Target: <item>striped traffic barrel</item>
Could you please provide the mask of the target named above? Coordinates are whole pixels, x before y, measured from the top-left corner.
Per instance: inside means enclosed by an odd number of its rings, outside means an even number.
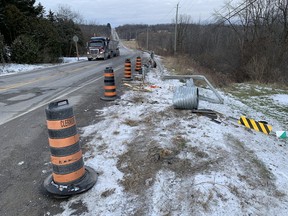
[[[136,58],[136,62],[135,71],[138,71],[140,75],[141,73],[142,75],[142,66],[141,57],[139,56],[137,57]]]
[[[44,182],[44,186],[49,193],[62,196],[69,196],[75,194],[81,193],[91,188],[97,182],[97,174],[92,168],[84,166],[84,160],[83,162],[82,151],[79,142],[79,135],[77,132],[76,122],[72,107],[67,100],[61,100],[59,101],[50,103],[46,109],[46,113],[48,133],[48,137],[51,155],[52,173]]]
[[[132,80],[131,76],[132,77],[131,67],[131,63],[130,59],[126,59],[125,62],[124,72],[124,76],[123,80],[126,81],[130,81]]]
[[[113,68],[111,67],[106,67],[105,71],[104,72],[104,97],[101,97],[102,100],[111,101],[116,99],[120,97],[117,97],[115,81]]]

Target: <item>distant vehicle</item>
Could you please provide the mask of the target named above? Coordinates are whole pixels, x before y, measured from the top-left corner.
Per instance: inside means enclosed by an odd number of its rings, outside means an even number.
[[[89,42],[87,44],[87,57],[89,61],[99,59],[103,59],[105,60],[109,58],[115,57],[120,55],[119,46],[119,42],[115,40],[110,40],[109,38],[105,37],[91,37]]]

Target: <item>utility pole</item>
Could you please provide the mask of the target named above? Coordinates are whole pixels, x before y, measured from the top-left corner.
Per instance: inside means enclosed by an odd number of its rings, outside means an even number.
[[[146,42],[147,50],[149,50],[149,27],[147,24],[147,33]]]
[[[177,3],[176,12],[176,19],[175,28],[175,32],[174,47],[174,55],[176,55],[177,47],[177,32],[178,18],[178,14],[179,2]]]

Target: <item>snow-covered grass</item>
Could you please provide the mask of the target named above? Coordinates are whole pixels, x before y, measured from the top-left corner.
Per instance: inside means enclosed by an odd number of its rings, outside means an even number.
[[[226,89],[226,91],[235,96],[239,100],[246,104],[248,106],[261,113],[265,115],[262,120],[265,120],[266,116],[268,116],[274,119],[279,121],[284,128],[288,123],[288,119],[287,115],[288,111],[288,89],[281,89],[277,87],[273,86],[274,87],[266,86],[262,85],[262,86],[254,84],[235,84],[233,88]]]
[[[23,64],[10,63],[8,64],[2,64],[0,67],[0,76],[13,74],[18,73],[27,72],[25,71],[30,71],[47,67],[53,65],[51,64],[42,65],[44,64],[37,65]]]
[[[206,116],[194,114],[189,110],[173,109],[172,98],[176,87],[184,84],[176,80],[161,81],[159,69],[152,69],[147,75],[144,86],[141,81],[133,81],[121,98],[102,110],[95,110],[95,118],[103,118],[100,122],[80,129],[82,140],[91,140],[82,147],[89,150],[85,152],[85,164],[95,169],[99,174],[98,181],[92,189],[83,194],[71,197],[68,201],[62,202],[63,213],[59,215],[70,215],[78,211],[73,206],[82,204],[86,210],[82,215],[187,215],[288,215],[288,173],[287,140],[281,140],[272,135],[268,135],[245,128],[237,123],[235,119],[244,114],[257,120],[264,120],[273,126],[273,130],[287,130],[287,111],[279,109],[288,103],[286,90],[273,94],[262,94],[257,98],[240,98],[236,96],[237,87],[229,93],[218,90],[224,100],[224,104],[214,104],[204,101],[200,101],[199,109],[211,109],[219,113],[217,123]],[[200,89],[200,94],[209,94],[206,89]],[[243,88],[249,88],[249,84],[238,89],[239,95]],[[281,115],[281,118],[274,118],[273,115]],[[260,103],[269,99],[269,103]],[[169,70],[163,72],[169,75]]]
[[[20,64],[12,63],[8,63],[6,64],[0,64],[0,76],[7,75],[24,72],[35,70],[48,67],[55,66],[55,64]],[[78,58],[74,57],[65,57],[63,58],[62,59],[62,64],[77,62],[78,60]],[[80,56],[79,61],[87,60],[87,57],[81,57]]]
[[[287,116],[288,94],[287,90],[264,87],[257,85],[247,84],[235,85],[233,89],[218,90],[224,100],[224,104],[214,104],[200,100],[199,109],[211,109],[218,112],[218,122],[212,121],[209,117],[195,114],[188,110],[173,109],[172,99],[176,87],[184,84],[176,80],[161,81],[161,74],[158,69],[152,69],[147,75],[144,86],[142,81],[134,81],[130,83],[121,99],[112,102],[110,106],[100,110],[95,110],[95,115],[90,118],[102,119],[98,123],[79,129],[83,146],[85,165],[90,166],[98,172],[99,176],[95,186],[85,193],[71,197],[68,201],[63,201],[60,206],[64,209],[60,216],[77,215],[89,216],[100,215],[156,215],[213,215],[288,215],[288,171],[287,139],[278,139],[274,136],[265,134],[247,129],[237,123],[237,119],[243,114],[256,120],[264,120],[273,126],[273,131],[282,130],[287,130]],[[200,88],[200,94],[211,95],[207,89]],[[165,69],[164,74],[170,74]],[[44,215],[51,215],[49,211]],[[78,209],[80,205],[82,212]]]

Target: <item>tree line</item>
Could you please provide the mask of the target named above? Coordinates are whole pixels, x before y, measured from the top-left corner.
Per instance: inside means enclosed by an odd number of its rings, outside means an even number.
[[[46,14],[45,8],[41,4],[35,5],[35,0],[1,0],[0,11],[0,59],[2,63],[6,62],[27,63],[57,62],[61,56],[75,56],[76,52],[73,39],[74,34],[78,36],[79,40],[78,46],[81,53],[85,53],[86,49],[86,41],[95,33],[102,35],[110,31],[111,26],[91,24],[85,24],[84,25],[80,14],[74,12],[67,6],[59,6],[58,11],[54,12],[50,11]]]
[[[224,7],[226,11],[221,14],[215,14],[216,22],[207,24],[199,23],[193,23],[188,15],[180,15],[177,29],[176,56],[181,57],[186,56],[190,58],[213,71],[220,73],[221,77],[226,77],[233,81],[239,82],[248,81],[255,81],[267,83],[277,82],[288,83],[288,0],[244,0],[236,6],[227,3]],[[145,49],[153,50],[160,55],[174,55],[175,24],[155,25],[150,26],[144,25],[124,25],[117,28],[120,38],[131,39],[137,40],[139,46]]]
[[[216,23],[193,23],[190,16],[180,15],[178,21],[177,30],[176,51],[174,46],[175,40],[175,24],[142,25],[125,25],[115,28],[121,39],[136,40],[140,48],[151,50],[160,55],[167,56],[175,55],[182,58],[186,57],[209,69],[216,74],[222,77],[226,77],[233,81],[240,82],[246,81],[273,82],[288,83],[288,0],[243,0],[236,7],[228,3],[224,7],[226,12],[215,14]],[[35,5],[35,0],[1,0],[0,11],[0,59],[2,63],[6,62],[27,63],[58,62],[60,56],[77,56],[72,36],[77,35],[79,39],[78,45],[80,53],[84,54],[86,50],[86,43],[93,34],[110,37],[111,25],[98,25],[94,23],[85,24],[81,16],[73,11],[68,7],[62,6],[55,12],[49,10],[47,14],[42,4]]]

